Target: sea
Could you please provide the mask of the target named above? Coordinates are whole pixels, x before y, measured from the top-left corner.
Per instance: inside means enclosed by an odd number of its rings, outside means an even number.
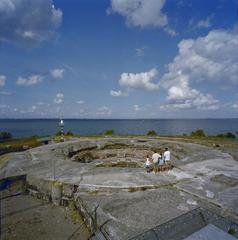
[[[189,134],[197,129],[203,129],[207,135],[216,135],[222,133],[231,132],[237,135],[238,131],[238,119],[64,119],[64,132],[70,131],[76,134],[87,135],[100,134],[109,129],[113,129],[115,134],[121,134],[142,135],[147,134],[148,131],[153,130],[159,135],[163,136],[172,135],[178,135]],[[52,135],[59,131],[60,127],[59,123],[60,119],[0,119],[0,132],[5,131],[9,132],[16,138],[30,137],[35,135],[42,136],[47,136]]]

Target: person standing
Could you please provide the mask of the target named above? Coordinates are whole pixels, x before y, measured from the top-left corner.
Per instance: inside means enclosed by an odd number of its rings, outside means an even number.
[[[171,165],[170,158],[171,160],[170,155],[171,155],[170,152],[166,146],[165,150],[164,155],[163,153],[165,164],[169,165],[170,163]]]

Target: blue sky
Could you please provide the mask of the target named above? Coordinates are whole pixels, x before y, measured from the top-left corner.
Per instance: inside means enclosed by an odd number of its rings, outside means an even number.
[[[234,0],[76,0],[0,0],[0,118],[57,118],[61,116],[65,118],[210,118],[238,117],[238,2]]]

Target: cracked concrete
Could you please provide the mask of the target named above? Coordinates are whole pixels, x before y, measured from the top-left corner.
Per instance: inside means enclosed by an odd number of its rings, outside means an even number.
[[[74,198],[80,198],[90,213],[99,204],[97,218],[99,226],[108,221],[103,227],[103,231],[112,239],[127,239],[156,226],[199,206],[203,206],[213,210],[224,216],[238,222],[238,162],[234,160],[232,156],[217,149],[196,144],[162,140],[155,138],[145,138],[136,137],[132,138],[81,138],[77,140],[61,143],[48,145],[32,149],[19,153],[11,153],[9,160],[0,167],[0,178],[21,174],[27,174],[28,185],[35,186],[37,190],[52,195],[52,182],[56,181],[62,183],[62,189],[66,189],[67,185],[77,186],[77,190],[74,194]],[[173,170],[156,174],[148,173],[141,167],[126,167],[125,162],[136,162],[142,166],[145,159],[145,154],[152,153],[153,149],[163,149],[168,146],[172,154]],[[122,167],[110,167],[112,162],[119,162],[124,160]],[[73,190],[64,190],[62,196],[71,194]],[[87,161],[78,161],[86,152]],[[106,164],[100,166],[101,162]]]

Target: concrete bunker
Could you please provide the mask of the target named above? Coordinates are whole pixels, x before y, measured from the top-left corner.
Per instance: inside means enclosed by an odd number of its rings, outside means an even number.
[[[136,142],[132,141],[128,143],[120,142],[120,141],[112,143],[106,144],[97,143],[95,146],[88,146],[81,148],[77,150],[73,149],[73,148],[69,150],[67,157],[73,162],[86,163],[94,163],[96,167],[102,167],[107,168],[111,167],[128,168],[143,168],[145,160],[147,155],[152,156],[155,150],[158,152],[163,152],[163,146],[151,146],[145,141],[140,140]],[[174,158],[180,158],[179,154],[175,153],[177,154],[171,157]]]

